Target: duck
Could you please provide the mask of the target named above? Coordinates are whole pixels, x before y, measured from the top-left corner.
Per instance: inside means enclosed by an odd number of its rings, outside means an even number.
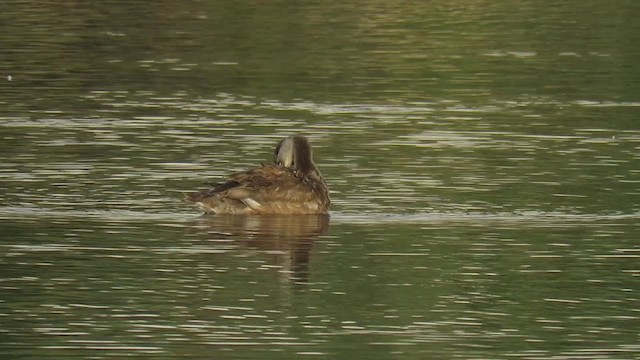
[[[304,135],[291,135],[281,140],[277,145],[274,151],[274,162],[244,171],[231,174],[226,180],[211,189],[203,191],[186,193],[185,198],[188,202],[194,203],[206,214],[257,215],[277,214],[281,215],[300,214],[328,214],[331,203],[327,184],[314,162],[310,141]]]

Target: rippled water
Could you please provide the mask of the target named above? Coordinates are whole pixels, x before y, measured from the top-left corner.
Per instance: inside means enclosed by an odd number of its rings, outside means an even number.
[[[17,5],[1,14],[6,31],[0,38],[4,61],[0,63],[0,153],[0,231],[0,353],[7,358],[252,358],[565,359],[630,359],[640,357],[639,312],[640,127],[637,4],[627,0],[605,7],[596,1],[549,6],[546,1],[515,5],[483,2],[261,4],[214,2],[112,5]],[[182,192],[205,186],[232,172],[269,161],[276,141],[293,132],[306,134],[312,141],[316,161],[330,186],[333,205],[330,217],[203,217],[182,199]]]

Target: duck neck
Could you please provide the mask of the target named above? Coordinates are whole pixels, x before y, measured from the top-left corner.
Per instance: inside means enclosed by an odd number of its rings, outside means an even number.
[[[311,148],[305,138],[295,138],[294,155],[294,160],[295,168],[300,172],[306,175],[318,174],[317,168],[313,161],[312,152]]]

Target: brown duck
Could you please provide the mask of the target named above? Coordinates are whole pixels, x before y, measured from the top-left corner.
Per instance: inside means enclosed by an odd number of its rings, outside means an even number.
[[[227,181],[207,191],[190,193],[185,194],[186,199],[197,204],[205,213],[218,214],[328,214],[330,203],[329,193],[326,183],[313,161],[311,147],[306,137],[298,135],[292,135],[279,142],[274,152],[274,163],[230,175]]]

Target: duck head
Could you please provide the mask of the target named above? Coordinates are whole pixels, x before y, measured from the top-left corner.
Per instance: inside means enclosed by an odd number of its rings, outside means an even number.
[[[295,169],[305,174],[317,173],[317,169],[313,161],[311,147],[306,137],[299,135],[292,135],[279,142],[274,152],[275,162],[278,164]]]

